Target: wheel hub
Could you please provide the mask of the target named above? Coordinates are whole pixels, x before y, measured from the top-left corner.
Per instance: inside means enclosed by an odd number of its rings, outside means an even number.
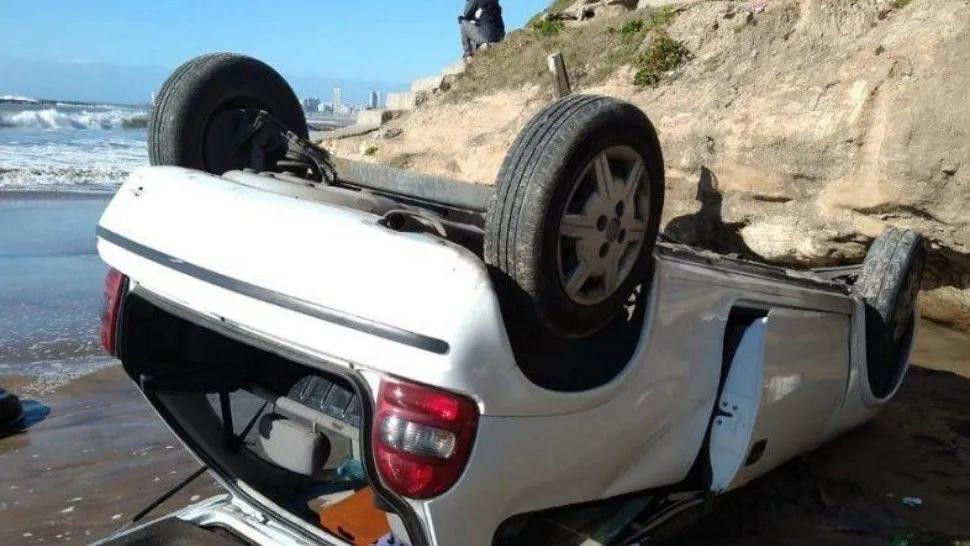
[[[643,182],[647,175],[643,161],[636,151],[626,145],[605,149],[594,157],[581,173],[567,201],[560,225],[559,260],[560,281],[568,297],[577,303],[588,305],[600,303],[614,294],[630,274],[642,243],[647,224],[648,184]]]
[[[617,241],[620,233],[621,227],[619,218],[613,218],[608,224],[605,232],[606,238],[608,242],[613,242]]]

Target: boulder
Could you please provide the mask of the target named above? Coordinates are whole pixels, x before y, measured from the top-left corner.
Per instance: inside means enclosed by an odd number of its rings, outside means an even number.
[[[689,243],[713,245],[761,260],[803,267],[858,263],[872,239],[890,225],[920,230],[931,244],[921,308],[926,317],[970,330],[970,137],[970,104],[965,101],[970,82],[970,26],[965,3],[957,0],[914,0],[907,4],[876,0],[847,3],[830,0],[779,0],[768,3],[763,13],[726,11],[708,3],[693,5],[678,16],[668,31],[695,55],[676,80],[628,96],[656,119],[670,175],[667,217]],[[713,214],[694,193],[705,175],[718,195],[715,230],[684,230],[684,218],[709,218]],[[745,25],[716,23],[744,17]]]
[[[595,18],[600,19],[614,17],[628,12],[637,8],[637,0],[578,0],[564,10],[551,14],[552,17],[559,19],[583,21]]]

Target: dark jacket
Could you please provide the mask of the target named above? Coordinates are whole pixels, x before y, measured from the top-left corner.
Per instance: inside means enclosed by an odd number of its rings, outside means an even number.
[[[497,42],[502,40],[505,35],[505,31],[504,22],[502,16],[502,9],[497,0],[467,0],[462,15],[464,19],[477,22],[487,40],[491,42]],[[482,13],[476,19],[476,14],[480,8]]]

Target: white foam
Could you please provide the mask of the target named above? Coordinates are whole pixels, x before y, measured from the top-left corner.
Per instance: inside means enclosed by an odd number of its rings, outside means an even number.
[[[112,189],[124,181],[133,170],[148,163],[145,141],[140,139],[108,138],[93,140],[56,140],[44,142],[0,142],[0,190],[65,189]]]
[[[53,108],[40,110],[26,110],[18,112],[0,114],[0,127],[7,128],[64,129],[106,129],[137,128],[146,127],[148,119],[148,114],[144,112],[118,109],[97,112],[84,110],[83,111],[65,112]]]
[[[35,103],[39,102],[38,100],[31,98],[23,96],[17,95],[4,95],[0,96],[0,100],[7,101],[13,101],[29,103]]]

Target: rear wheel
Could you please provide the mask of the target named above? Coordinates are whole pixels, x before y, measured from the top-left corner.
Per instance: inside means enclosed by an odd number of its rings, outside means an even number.
[[[926,253],[923,237],[915,231],[891,228],[875,239],[867,253],[861,273],[854,287],[855,293],[864,299],[866,312],[867,372],[872,393],[878,398],[884,398],[892,393],[898,385],[906,368],[909,349],[914,332],[915,307],[922,276]]]
[[[584,337],[599,330],[616,317],[649,272],[664,198],[664,177],[661,151],[655,130],[644,113],[629,103],[597,96],[569,96],[554,103],[534,117],[519,136],[506,157],[498,177],[496,200],[486,223],[485,260],[500,273],[518,318],[532,318],[553,334],[567,338]]]
[[[218,174],[234,169],[249,167],[268,170],[285,155],[285,148],[264,149],[252,138],[252,123],[259,111],[266,111],[297,135],[306,138],[308,131],[302,107],[289,85],[275,70],[259,60],[231,53],[215,53],[201,56],[182,65],[167,80],[158,94],[148,127],[149,158],[153,165],[171,165],[192,168]]]

